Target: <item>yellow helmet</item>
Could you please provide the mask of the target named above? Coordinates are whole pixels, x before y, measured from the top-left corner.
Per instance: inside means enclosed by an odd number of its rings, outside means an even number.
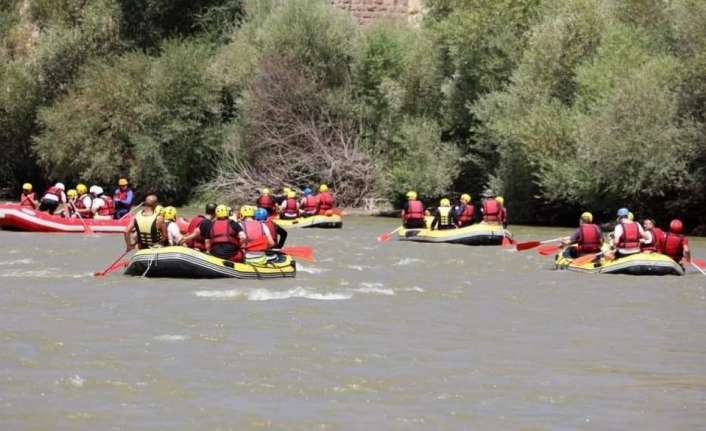
[[[634,221],[635,217],[633,213],[631,212],[628,213],[628,218],[630,221]]]
[[[254,217],[255,211],[255,207],[249,205],[245,205],[240,208],[240,214],[242,218]]]
[[[292,191],[291,188],[287,187],[283,187],[282,191],[283,193],[283,195],[288,196],[291,191]]]
[[[169,207],[164,208],[163,213],[164,218],[167,220],[175,221],[176,220],[177,212],[176,208],[172,206],[167,206]]]
[[[270,195],[271,192],[269,188],[264,188],[261,190],[261,194],[264,195]]]
[[[416,200],[418,196],[416,192],[414,191],[408,191],[406,194],[407,199],[410,200]]]
[[[294,199],[292,198],[296,198],[297,195],[295,191],[291,190],[289,190],[289,192],[287,194],[287,198]]]
[[[120,178],[118,181],[118,185],[121,186],[127,186],[128,184],[128,180],[125,178]]]
[[[468,203],[471,202],[472,199],[470,194],[467,194],[465,193],[461,195],[460,200],[460,201],[464,203]]]
[[[87,193],[88,191],[88,189],[86,185],[81,183],[76,186],[76,190],[79,195],[82,195]]]
[[[221,204],[216,207],[215,214],[216,218],[221,219],[225,219],[229,217],[229,211],[227,206],[222,204]]]
[[[582,213],[580,218],[581,220],[582,221],[586,223],[592,223],[593,221],[593,217],[592,213],[588,212],[583,212],[585,213]]]
[[[450,205],[450,200],[448,198],[444,198],[440,200],[440,206],[445,207],[451,206]]]
[[[74,189],[69,189],[67,192],[67,197],[70,199],[76,198],[78,195],[77,191]]]
[[[159,215],[163,215],[164,209],[165,208],[161,205],[157,205],[154,210],[155,214]]]
[[[504,205],[504,198],[502,196],[498,196],[497,195],[496,200],[500,205]]]
[[[24,183],[22,187],[23,191],[31,192],[33,188],[33,187],[31,183]]]
[[[325,184],[321,184],[319,188],[319,192],[327,192],[328,190],[328,186]]]

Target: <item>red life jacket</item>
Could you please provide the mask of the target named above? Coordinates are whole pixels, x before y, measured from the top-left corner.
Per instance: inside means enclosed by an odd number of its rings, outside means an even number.
[[[407,204],[407,208],[404,215],[404,221],[415,220],[424,220],[424,207],[421,201],[417,200],[410,200]]]
[[[287,198],[285,207],[284,212],[285,215],[290,216],[298,216],[299,212],[296,199],[294,198]]]
[[[265,225],[269,230],[272,238],[276,243],[277,239],[277,231],[276,226],[272,218],[271,217],[266,220]]]
[[[301,210],[305,213],[309,215],[316,214],[319,207],[319,200],[316,196],[310,195],[305,197],[304,197]]]
[[[681,261],[683,257],[685,237],[684,236],[676,234],[670,232],[666,234],[662,250],[662,253],[672,258],[677,262]]]
[[[201,251],[206,251],[206,247],[205,242],[202,235],[199,236],[193,240],[187,241],[187,246]],[[186,234],[189,235],[191,234],[198,228],[202,221],[206,219],[203,215],[198,215],[192,218],[188,226]]]
[[[251,219],[247,219],[241,222],[247,238],[247,242],[244,248],[246,251],[253,252],[259,252],[266,251],[268,247],[267,240],[263,230],[263,225],[261,222]]]
[[[601,232],[598,226],[594,224],[582,224],[579,229],[580,229],[578,241],[578,250],[579,254],[587,254],[600,252],[602,243],[602,237]]]
[[[76,200],[74,205],[76,209],[82,209],[80,210],[89,209],[84,205],[84,201],[85,197],[89,197],[91,201],[91,207],[92,205],[93,198],[88,194],[84,194],[84,195],[79,196]]]
[[[500,221],[502,209],[499,203],[493,198],[487,198],[482,202],[483,214],[483,220],[487,222],[496,222]]]
[[[623,232],[621,236],[618,240],[618,248],[623,249],[631,249],[640,248],[640,233],[638,224],[634,222],[625,223],[621,221]]]
[[[116,201],[125,201],[128,197],[128,189],[125,189],[124,191],[119,188],[114,192],[113,199]]]
[[[240,241],[237,233],[231,226],[231,219],[220,219],[212,222],[210,234],[210,238],[213,244],[231,243],[237,247],[240,247]]]
[[[640,248],[644,251],[656,252],[660,252],[663,246],[665,234],[660,228],[655,227],[651,230],[652,240],[650,243],[643,243]]]
[[[35,193],[30,193],[28,194],[22,193],[20,201],[20,205],[23,207],[26,207],[34,209],[34,205],[33,202],[35,201],[36,197]]]
[[[475,209],[473,205],[469,203],[470,204],[462,204],[460,213],[458,215],[458,223],[460,227],[467,226],[472,224],[475,212]]]
[[[326,212],[333,209],[334,203],[334,197],[328,192],[320,192],[316,197],[318,200],[318,213],[321,215],[325,215]]]
[[[103,195],[102,197],[103,201],[104,199],[105,205],[98,210],[98,215],[105,216],[112,216],[115,214],[115,210],[114,201],[109,196]]]
[[[272,196],[268,195],[262,195],[257,199],[256,204],[258,207],[266,209],[269,213],[273,212],[275,206],[275,202]]]
[[[63,191],[60,189],[54,186],[52,186],[46,191],[44,196],[49,195],[57,196],[56,197],[59,202],[62,202]]]

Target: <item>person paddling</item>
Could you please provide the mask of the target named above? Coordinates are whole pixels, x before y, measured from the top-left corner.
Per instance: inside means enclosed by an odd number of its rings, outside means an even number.
[[[595,224],[593,224],[593,215],[589,212],[584,212],[580,217],[579,226],[572,235],[561,239],[562,244],[565,248],[563,255],[568,258],[575,258],[589,254],[594,254],[600,252],[603,240],[600,228]]]
[[[272,197],[270,189],[266,188],[263,188],[259,197],[257,198],[256,203],[257,207],[265,209],[269,215],[274,215],[276,211],[276,203],[274,198]]]
[[[276,243],[275,248],[281,249],[284,245],[286,241],[288,234],[286,230],[282,227],[275,223],[274,223],[273,219],[264,208],[258,208],[255,213],[255,219],[265,224],[265,225],[269,230],[272,238]]]
[[[48,213],[53,215],[58,208],[62,205],[66,203],[67,200],[65,192],[65,187],[63,183],[57,182],[54,186],[50,187],[45,193],[40,202],[39,209],[41,211],[47,211]]]
[[[229,260],[235,262],[243,262],[244,256],[240,246],[247,239],[239,223],[229,218],[229,211],[227,205],[218,205],[215,210],[215,215],[216,219],[211,223],[208,231],[202,233],[206,241],[207,248],[212,255],[225,260]]]
[[[683,227],[682,221],[678,219],[675,219],[670,222],[670,231],[665,235],[663,244],[661,250],[662,253],[668,256],[681,265],[683,260],[691,261],[691,255],[688,242],[688,238],[682,235]]]
[[[177,212],[176,208],[172,206],[168,206],[163,209],[163,215],[167,228],[167,233],[169,245],[178,245],[182,241],[183,237],[180,230],[179,226],[177,222]]]
[[[205,208],[205,215],[198,215],[192,218],[187,228],[187,234],[182,239],[179,244],[204,252],[207,251],[204,233],[209,231],[213,220],[215,220],[215,211],[218,206],[214,203],[208,203]]]
[[[653,219],[648,218],[643,221],[643,228],[648,235],[650,239],[648,240],[643,240],[641,244],[641,248],[643,252],[659,253],[663,246],[664,242],[665,233],[658,227],[656,225]]]
[[[446,198],[441,199],[439,207],[435,210],[434,217],[431,227],[432,230],[445,230],[457,228],[454,221],[454,214],[451,207],[450,200]]]
[[[320,202],[318,197],[313,195],[311,189],[307,187],[303,192],[303,197],[300,203],[301,215],[304,217],[310,217],[318,214],[319,210],[319,206]]]
[[[127,250],[130,250],[136,247],[140,249],[153,248],[159,247],[167,243],[168,237],[167,228],[162,215],[160,215],[157,209],[158,205],[158,197],[154,194],[148,194],[145,198],[142,210],[137,213],[133,222],[126,229],[124,233],[124,238]]]
[[[327,184],[321,184],[319,188],[319,192],[316,197],[318,201],[318,215],[330,215],[330,211],[332,211],[334,207],[335,203],[335,199],[333,195],[329,192],[329,188]]]
[[[507,229],[508,223],[508,214],[507,209],[504,204],[505,202],[503,197],[499,195],[496,199],[496,200],[500,207],[499,223],[503,226],[504,229]]]
[[[492,191],[488,190],[483,195],[484,198],[481,203],[481,209],[483,216],[483,221],[487,223],[500,223],[502,216],[502,206],[495,197],[495,195]]]
[[[414,191],[409,191],[406,195],[407,199],[401,212],[401,216],[403,221],[403,226],[408,229],[421,229],[426,228],[425,215],[425,211],[423,203],[417,199],[419,195]]]
[[[285,219],[294,219],[298,218],[300,214],[299,209],[299,205],[296,199],[297,194],[294,190],[290,190],[287,195],[286,199],[281,205],[280,218]]]
[[[256,208],[248,205],[240,208],[242,230],[245,235],[245,240],[243,243],[243,249],[245,253],[245,262],[259,262],[265,255],[265,251],[270,248],[274,247],[275,243],[270,231],[264,223],[255,219]]]
[[[116,219],[120,219],[131,210],[134,198],[134,194],[132,190],[129,186],[129,181],[125,178],[120,178],[118,181],[118,188],[116,188],[113,194],[113,200],[115,208],[114,216]]]
[[[20,203],[21,207],[34,209],[38,208],[39,204],[36,199],[36,195],[33,191],[33,187],[31,183],[24,183],[22,187],[22,193],[20,197]]]
[[[83,218],[91,218],[93,214],[91,210],[93,203],[93,197],[88,192],[88,187],[84,184],[80,183],[76,185],[76,189],[78,196],[75,202],[74,201],[75,212]]]
[[[611,245],[612,251],[606,254],[607,259],[613,258],[617,259],[634,254],[640,253],[641,240],[649,241],[650,238],[639,223],[629,220],[630,211],[626,208],[622,208],[617,211],[618,218],[618,222],[614,230]]]
[[[475,208],[471,201],[471,195],[463,193],[460,198],[460,203],[455,209],[455,217],[456,225],[460,228],[472,225],[474,220],[475,212]]]

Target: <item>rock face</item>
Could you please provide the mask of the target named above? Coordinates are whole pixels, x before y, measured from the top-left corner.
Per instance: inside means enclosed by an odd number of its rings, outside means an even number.
[[[388,17],[403,19],[413,22],[418,22],[423,13],[423,0],[333,0],[334,4],[342,9],[347,10],[364,25],[380,18],[390,18]]]

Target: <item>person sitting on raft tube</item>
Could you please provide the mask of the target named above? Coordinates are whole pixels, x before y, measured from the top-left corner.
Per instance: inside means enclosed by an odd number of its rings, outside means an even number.
[[[283,201],[280,208],[280,219],[294,219],[298,218],[300,214],[299,209],[299,205],[296,198],[297,195],[295,191],[289,190],[286,200]]]
[[[441,199],[439,207],[435,210],[434,216],[431,227],[432,230],[442,230],[455,229],[456,227],[454,217],[454,213],[452,210],[450,200],[446,198]]]
[[[166,244],[168,240],[168,233],[164,218],[160,213],[157,196],[154,194],[149,194],[145,197],[143,209],[136,214],[134,222],[127,227],[124,234],[124,239],[126,244],[127,250],[132,250],[136,245],[138,249],[155,248]]]
[[[401,215],[403,222],[403,226],[408,229],[422,229],[426,228],[424,204],[417,199],[418,195],[415,191],[409,191],[406,195],[408,200],[405,203]]]
[[[276,203],[274,198],[272,197],[270,189],[266,188],[263,188],[260,193],[260,196],[257,198],[256,203],[257,207],[265,209],[269,215],[274,215],[276,211]]]
[[[88,187],[84,184],[80,183],[76,185],[76,189],[78,196],[74,204],[75,213],[79,215],[83,218],[88,218],[92,217],[92,213],[91,209],[93,205],[93,200],[92,196],[88,192]]]
[[[113,194],[113,201],[115,209],[114,216],[115,219],[119,219],[129,212],[132,206],[134,197],[133,191],[129,187],[129,181],[125,178],[120,178],[118,182],[118,188],[116,188]]]
[[[497,196],[496,200],[500,206],[500,214],[499,221],[505,230],[506,229],[508,225],[508,215],[506,207],[504,205],[504,198],[501,196]]]
[[[329,191],[327,184],[321,184],[319,188],[319,192],[316,197],[318,201],[318,215],[331,215],[331,211],[333,210],[335,202],[335,198]]]
[[[22,193],[20,197],[20,203],[21,207],[33,209],[37,209],[39,204],[36,199],[36,195],[33,191],[33,187],[31,183],[24,183],[22,187]]]
[[[503,215],[502,214],[503,211],[502,206],[495,197],[495,194],[491,191],[486,191],[483,196],[484,198],[481,203],[481,209],[483,216],[483,221],[487,223],[501,223]]]
[[[63,183],[57,182],[54,186],[50,187],[45,193],[40,202],[39,209],[41,211],[47,211],[48,213],[53,215],[60,205],[66,204],[67,200],[65,192],[65,187]]]
[[[75,205],[78,197],[78,192],[74,189],[69,189],[66,194],[67,194],[67,202],[63,210],[61,210],[60,215],[63,217],[74,217],[75,215],[76,209]]]
[[[313,195],[311,188],[306,188],[303,192],[303,197],[300,203],[301,216],[306,217],[310,217],[318,214],[319,208],[319,198]]]
[[[678,263],[681,264],[683,259],[691,262],[691,256],[688,242],[688,238],[682,235],[683,228],[683,224],[680,219],[675,219],[670,222],[670,231],[665,235],[661,250],[661,253],[670,257]]]
[[[205,240],[203,232],[208,232],[210,229],[212,221],[215,220],[215,211],[217,207],[215,203],[208,203],[205,208],[205,215],[198,215],[192,218],[187,228],[186,236],[183,237],[179,244],[204,252],[207,251]]]
[[[475,212],[475,208],[471,201],[471,195],[463,193],[460,198],[460,204],[455,207],[455,217],[456,225],[460,228],[472,225],[474,220]]]
[[[177,212],[176,208],[172,206],[169,206],[164,208],[162,212],[167,229],[167,233],[168,241],[169,245],[178,245],[183,239],[179,226],[177,222]]]
[[[115,209],[114,203],[111,197],[105,194],[103,189],[99,186],[92,187],[94,194],[93,204],[91,208],[94,219],[103,220],[110,220],[114,219]]]
[[[275,248],[281,249],[284,245],[286,241],[288,234],[286,230],[282,227],[275,223],[272,218],[264,208],[258,208],[255,213],[255,220],[262,222],[269,229],[271,237],[276,243]]]
[[[240,246],[247,239],[239,223],[229,218],[229,211],[227,205],[218,205],[215,210],[215,220],[211,223],[208,231],[202,233],[206,241],[206,245],[208,250],[212,255],[225,260],[229,260],[235,262],[243,262],[244,256]]]
[[[658,227],[656,225],[653,219],[648,218],[643,221],[643,228],[650,238],[650,241],[643,240],[641,244],[641,248],[643,252],[659,253],[662,248],[664,241],[665,233]]]
[[[618,223],[615,227],[611,241],[611,246],[615,251],[606,253],[606,257],[611,258],[619,258],[642,252],[640,248],[642,240],[649,241],[650,237],[645,232],[640,224],[629,219],[629,215],[630,211],[626,208],[622,208],[617,211],[618,219]]]
[[[256,207],[248,205],[241,207],[240,211],[242,231],[245,233],[245,240],[243,243],[243,249],[245,253],[245,258],[246,262],[260,259],[265,255],[265,251],[275,246],[275,242],[268,227],[261,221],[255,219]]]
[[[565,257],[574,258],[588,254],[595,254],[600,252],[603,240],[601,229],[595,224],[593,224],[593,215],[589,212],[584,212],[581,216],[579,222],[579,226],[575,232],[569,237],[562,238],[561,242],[565,249],[563,253]]]

